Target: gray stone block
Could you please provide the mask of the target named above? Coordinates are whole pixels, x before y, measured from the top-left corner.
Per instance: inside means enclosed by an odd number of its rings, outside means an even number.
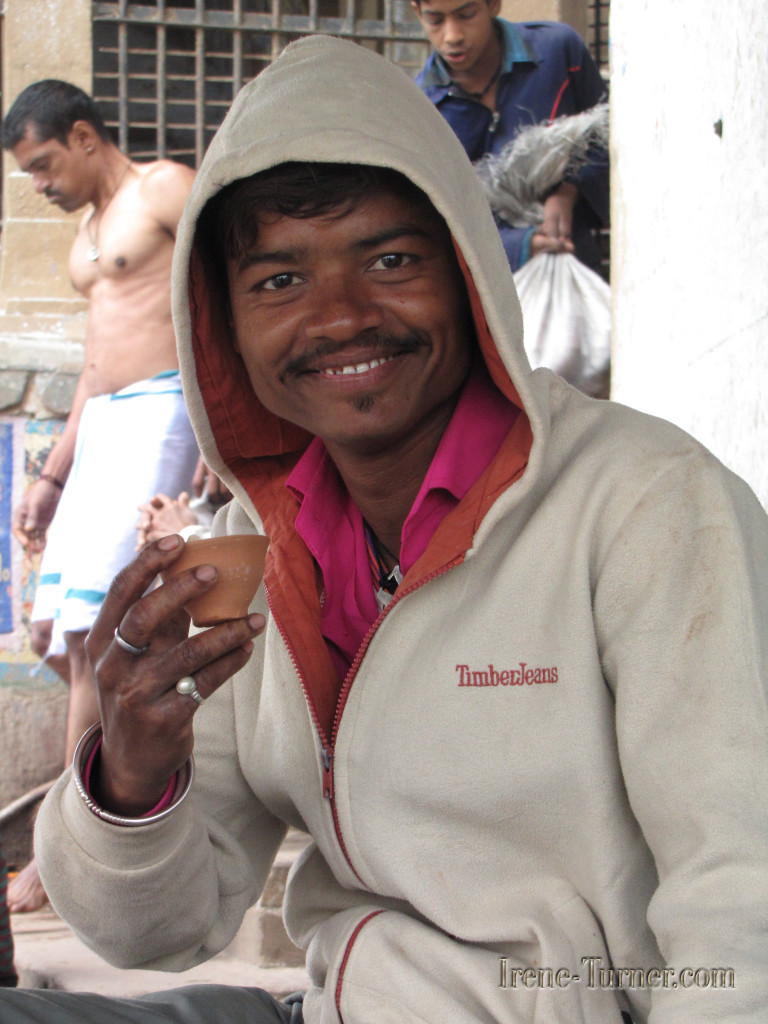
[[[306,834],[290,829],[287,836],[278,853],[258,903],[247,911],[239,932],[228,948],[229,955],[253,962],[263,968],[282,967],[297,967],[304,964],[304,953],[292,943],[286,932],[282,916],[282,905],[288,871],[296,858],[310,839]]]
[[[290,966],[301,966],[304,962],[304,953],[293,944],[286,933],[280,909],[265,907],[259,902],[248,910],[238,933],[227,948],[227,955],[240,959],[252,962],[261,967]]]
[[[69,692],[63,682],[47,685],[36,676],[28,678],[24,685],[0,685],[0,809],[6,808],[24,794],[59,775],[64,765],[64,744]],[[24,867],[31,854],[32,827],[36,808],[31,807],[3,825],[3,846],[7,862],[17,868]]]
[[[66,417],[71,409],[80,373],[69,368],[61,368],[52,375],[41,391],[41,399],[47,410],[57,416]]]
[[[0,409],[4,410],[22,404],[30,376],[29,372],[21,370],[6,370],[0,370]]]

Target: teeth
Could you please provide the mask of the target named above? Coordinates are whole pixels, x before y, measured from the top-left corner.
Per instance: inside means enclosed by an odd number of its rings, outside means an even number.
[[[395,356],[390,356],[352,365],[348,365],[340,368],[330,368],[322,372],[331,375],[348,375],[361,374],[392,360]]]

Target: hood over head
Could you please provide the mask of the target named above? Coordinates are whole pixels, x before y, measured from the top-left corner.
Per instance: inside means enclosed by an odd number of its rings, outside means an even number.
[[[207,201],[229,183],[288,161],[365,164],[397,170],[425,192],[449,226],[467,284],[480,348],[495,384],[526,413],[535,440],[542,422],[529,383],[531,371],[522,344],[522,315],[513,282],[493,218],[473,168],[450,127],[407,74],[396,65],[355,43],[318,35],[292,43],[274,63],[241,90],[207,152],[186,205],[177,237],[172,282],[172,299],[184,392],[204,460],[227,484],[246,509],[255,505],[254,496],[266,482],[268,490],[289,471],[311,438],[304,431],[267,411],[254,396],[245,366],[232,344],[223,286],[206,271],[205,255],[195,241],[196,226]]]

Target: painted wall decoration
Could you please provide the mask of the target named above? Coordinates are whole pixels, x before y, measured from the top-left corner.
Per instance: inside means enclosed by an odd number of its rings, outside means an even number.
[[[34,420],[21,417],[0,417],[0,661],[38,661],[29,649],[28,636],[29,618],[33,605],[40,559],[39,555],[29,556],[12,535],[12,513],[27,488],[39,475],[49,451],[63,428],[63,422],[59,420]]]
[[[13,493],[14,461],[14,425],[12,421],[0,422],[0,634],[8,634],[14,631],[13,589],[12,584],[11,516]]]

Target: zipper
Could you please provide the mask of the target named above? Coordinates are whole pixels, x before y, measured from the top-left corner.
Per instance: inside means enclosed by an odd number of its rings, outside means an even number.
[[[297,661],[286,631],[278,615],[275,614],[268,588],[265,583],[265,594],[271,614],[288,654],[301,686],[314,725],[321,743],[321,760],[323,797],[329,800],[336,837],[345,859],[351,869],[360,882],[364,885],[349,856],[342,834],[337,812],[334,793],[333,766],[334,749],[327,739],[321,726],[305,680]]]
[[[329,799],[332,803],[334,799],[333,772],[332,768],[334,752],[333,748],[329,746],[322,746],[323,773],[323,797]]]
[[[345,844],[338,816],[335,795],[333,764],[335,752],[335,743],[348,696],[360,665],[374,635],[386,616],[399,601],[436,578],[444,574],[461,562],[460,556],[451,562],[437,569],[405,589],[398,588],[391,601],[380,614],[368,630],[342,685],[332,727],[330,742],[326,737],[320,723],[306,683],[285,630],[279,617],[275,614],[270,597],[269,590],[265,583],[265,595],[274,621],[298,678],[321,744],[322,796],[329,801],[337,840],[350,868],[361,883],[365,884],[352,863]]]

